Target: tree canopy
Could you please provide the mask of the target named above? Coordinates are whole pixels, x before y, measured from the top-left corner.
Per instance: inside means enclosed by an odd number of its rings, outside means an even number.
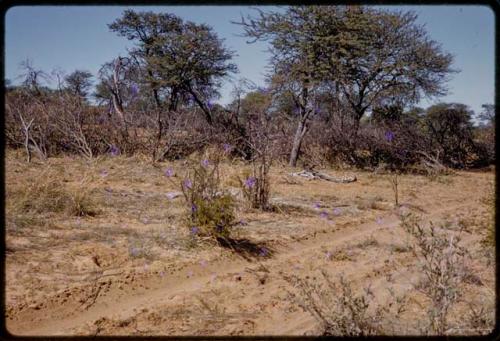
[[[119,35],[136,42],[135,48],[130,51],[130,55],[141,69],[141,81],[148,86],[158,108],[165,106],[170,110],[176,110],[180,102],[191,101],[199,106],[204,112],[208,122],[212,123],[210,101],[218,95],[217,89],[221,86],[221,80],[237,70],[236,64],[230,62],[235,53],[223,45],[223,41],[217,35],[208,25],[184,21],[175,15],[167,13],[139,12],[128,10],[108,27]]]

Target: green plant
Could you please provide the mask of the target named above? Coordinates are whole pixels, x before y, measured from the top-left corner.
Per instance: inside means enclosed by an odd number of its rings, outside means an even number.
[[[181,189],[184,196],[187,207],[187,223],[191,230],[191,234],[202,235],[206,235],[218,238],[226,238],[230,236],[231,228],[235,223],[235,205],[233,197],[228,193],[224,192],[221,187],[221,181],[219,171],[220,156],[214,155],[209,159],[208,157],[201,160],[189,160],[188,173],[181,183]]]

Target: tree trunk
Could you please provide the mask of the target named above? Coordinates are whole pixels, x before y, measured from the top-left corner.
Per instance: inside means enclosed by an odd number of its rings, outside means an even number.
[[[307,130],[306,120],[302,119],[301,119],[298,124],[293,143],[292,150],[290,156],[289,165],[292,167],[296,167],[296,165],[300,152],[300,150],[303,138]]]

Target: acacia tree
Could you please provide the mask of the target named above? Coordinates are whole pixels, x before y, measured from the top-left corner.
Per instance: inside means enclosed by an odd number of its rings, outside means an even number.
[[[431,106],[426,110],[425,121],[430,141],[430,149],[440,153],[442,160],[445,164],[460,168],[466,165],[467,155],[474,149],[473,136],[472,132],[473,128],[471,120],[473,113],[466,105],[455,103],[442,103]]]
[[[279,79],[281,84],[289,87],[289,93],[294,94],[299,111],[298,125],[290,157],[290,165],[295,166],[303,137],[316,105],[310,96],[320,88],[329,87],[342,103],[347,103],[353,114],[353,133],[357,132],[361,118],[374,106],[384,105],[393,102],[415,103],[423,96],[437,96],[445,93],[444,83],[451,70],[452,55],[442,51],[440,45],[429,38],[424,28],[415,23],[417,17],[414,13],[392,12],[360,6],[294,6],[281,13],[265,13],[260,10],[257,18],[248,17],[237,23],[244,27],[245,35],[255,40],[270,41],[271,63],[273,67],[274,79]]]
[[[334,81],[339,96],[344,98],[354,113],[355,132],[364,113],[376,106],[393,104],[402,105],[414,104],[424,97],[442,96],[446,93],[445,83],[448,75],[454,71],[451,67],[453,56],[443,51],[440,45],[429,37],[423,25],[416,24],[417,16],[414,12],[395,12],[359,6],[349,6],[330,11],[328,7],[321,6],[317,9],[314,23],[316,30],[311,42],[318,72],[325,81]]]
[[[66,88],[70,91],[69,92],[81,98],[86,98],[90,89],[92,85],[92,75],[90,72],[82,70],[76,70],[64,78],[66,84]]]
[[[292,100],[295,105],[294,113],[297,121],[297,127],[294,137],[289,162],[290,166],[295,167],[298,159],[303,139],[307,132],[309,123],[314,111],[314,95],[317,85],[315,74],[314,63],[311,58],[311,46],[308,40],[308,36],[310,32],[311,6],[300,6],[298,7],[288,7],[284,13],[271,12],[267,13],[259,10],[259,18],[243,17],[240,22],[234,22],[244,27],[244,35],[254,39],[248,42],[251,43],[259,40],[270,42],[272,72],[269,76],[269,82],[273,88],[273,91],[279,95],[287,97]]]
[[[140,67],[143,74],[142,78],[149,88],[158,110],[166,108],[170,111],[177,110],[179,103],[184,100],[191,100],[202,110],[209,125],[213,122],[210,100],[217,96],[217,90],[221,85],[221,80],[233,72],[238,71],[236,65],[229,62],[235,53],[223,46],[223,42],[211,28],[204,24],[197,24],[188,21],[184,22],[181,18],[169,13],[137,12],[130,10],[126,10],[121,17],[108,26],[111,30],[136,43],[135,47],[130,51],[130,55]]]

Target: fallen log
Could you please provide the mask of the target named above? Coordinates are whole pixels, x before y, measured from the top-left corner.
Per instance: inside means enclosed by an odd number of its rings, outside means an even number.
[[[296,173],[291,173],[292,176],[299,176],[304,177],[310,180],[314,179],[318,179],[339,183],[349,183],[357,181],[357,177],[353,175],[349,176],[336,177],[315,171],[307,171],[303,170],[303,171]]]

